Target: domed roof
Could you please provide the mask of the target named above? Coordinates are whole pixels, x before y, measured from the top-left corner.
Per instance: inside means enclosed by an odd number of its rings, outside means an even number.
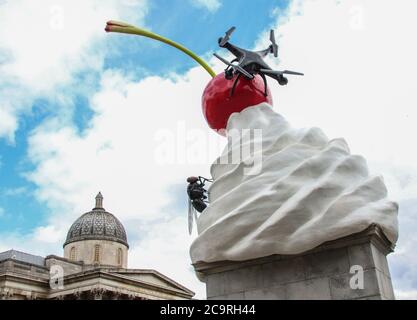
[[[84,214],[73,223],[68,232],[64,246],[75,241],[90,240],[105,240],[118,242],[128,246],[126,233],[124,228],[120,221],[112,214],[106,211],[102,206],[103,197],[100,192],[96,197],[96,205],[93,210]]]

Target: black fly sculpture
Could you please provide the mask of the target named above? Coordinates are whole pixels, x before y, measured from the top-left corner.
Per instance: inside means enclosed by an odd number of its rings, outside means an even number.
[[[272,70],[262,59],[271,53],[274,57],[278,57],[278,46],[275,40],[274,30],[270,30],[270,37],[271,45],[266,49],[259,51],[251,51],[237,47],[229,42],[231,34],[235,31],[236,27],[231,27],[226,33],[224,37],[219,38],[218,42],[220,47],[228,49],[236,58],[230,62],[214,53],[216,57],[228,66],[225,70],[225,77],[229,80],[233,79],[234,75],[237,75],[230,93],[230,96],[232,96],[238,81],[242,75],[249,79],[253,79],[257,73],[261,76],[264,82],[264,95],[267,96],[267,84],[266,75],[278,81],[279,85],[286,85],[289,81],[283,74],[298,75],[303,76],[305,74],[288,70],[280,71]]]
[[[189,198],[188,201],[188,225],[189,233],[192,233],[193,223],[194,217],[197,221],[197,210],[200,214],[207,206],[208,200],[208,191],[204,188],[206,182],[210,182],[214,181],[200,176],[197,177],[193,176],[186,179],[188,183],[187,189],[187,193]]]

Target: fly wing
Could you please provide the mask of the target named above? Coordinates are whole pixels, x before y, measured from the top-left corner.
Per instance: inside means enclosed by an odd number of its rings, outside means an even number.
[[[198,211],[194,210],[194,218],[197,224],[198,217],[197,212]]]
[[[193,222],[193,213],[194,209],[193,207],[190,199],[188,199],[188,230],[190,235],[192,234]]]

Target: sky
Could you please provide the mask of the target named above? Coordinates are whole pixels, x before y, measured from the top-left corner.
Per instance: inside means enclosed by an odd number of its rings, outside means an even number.
[[[205,298],[205,287],[194,275],[188,251],[195,234],[189,236],[187,230],[186,176],[209,175],[209,167],[225,145],[224,139],[209,129],[201,112],[201,95],[210,77],[200,66],[177,50],[146,38],[103,32],[107,20],[120,20],[148,29],[181,43],[208,61],[218,74],[224,67],[211,56],[214,51],[229,56],[217,46],[217,39],[231,26],[237,26],[232,42],[243,47],[255,49],[268,47],[268,30],[275,29],[280,52],[277,60],[267,60],[272,66],[305,72],[304,78],[292,78],[285,88],[271,82],[270,86],[274,99],[274,108],[296,127],[318,126],[331,138],[345,137],[353,153],[365,155],[371,171],[384,177],[391,198],[399,203],[400,236],[395,252],[388,257],[396,296],[403,299],[417,299],[417,217],[417,154],[415,139],[417,135],[417,84],[413,76],[417,73],[417,44],[413,41],[417,23],[414,14],[417,4],[414,0],[387,1],[383,0],[290,0],[286,1],[162,0],[84,0],[62,1],[0,0],[0,252],[12,248],[40,255],[63,254],[62,246],[71,223],[79,216],[93,207],[95,196],[100,190],[104,197],[104,207],[118,217],[126,227],[130,246],[129,268],[154,268],[196,292],[198,298]],[[163,153],[169,137],[170,157]]]

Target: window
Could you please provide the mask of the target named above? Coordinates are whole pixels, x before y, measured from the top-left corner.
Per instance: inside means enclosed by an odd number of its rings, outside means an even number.
[[[121,248],[118,248],[117,255],[117,264],[120,266],[122,266],[123,260],[123,253]]]
[[[76,249],[75,247],[71,247],[70,252],[70,260],[71,260],[75,261],[76,259]]]
[[[95,245],[94,250],[94,263],[99,263],[100,261],[100,245]]]

